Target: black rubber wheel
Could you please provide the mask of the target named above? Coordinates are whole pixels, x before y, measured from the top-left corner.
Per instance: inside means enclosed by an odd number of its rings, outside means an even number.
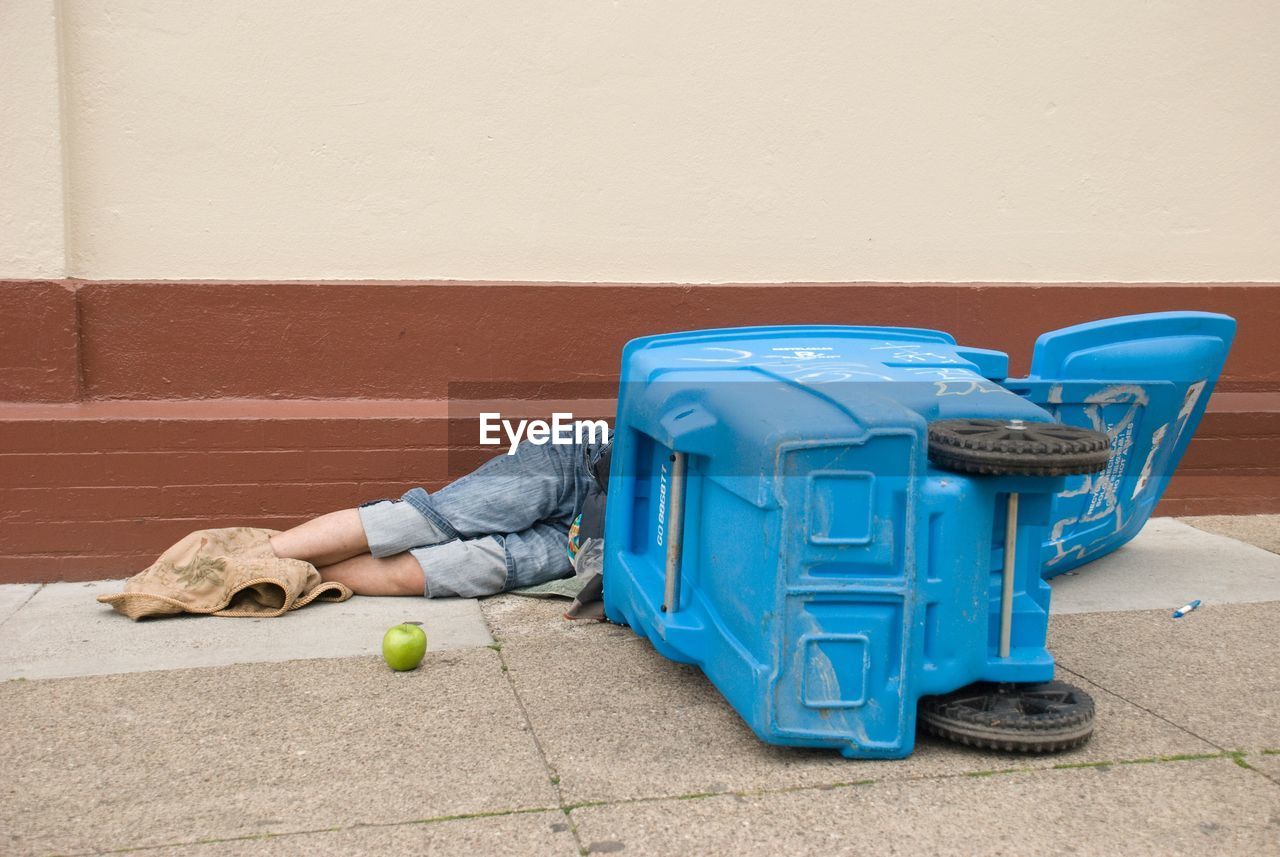
[[[977,683],[945,695],[921,698],[919,706],[919,720],[924,730],[952,741],[983,749],[1031,753],[1050,753],[1077,748],[1086,743],[1092,735],[1095,709],[1093,700],[1086,692],[1066,682],[1053,681],[1042,685]]]
[[[938,467],[959,472],[994,475],[1064,476],[1097,472],[1105,467],[1110,456],[1108,435],[1097,431],[1055,423],[1036,423],[1017,420],[979,419],[950,419],[933,422],[928,426],[930,460]]]

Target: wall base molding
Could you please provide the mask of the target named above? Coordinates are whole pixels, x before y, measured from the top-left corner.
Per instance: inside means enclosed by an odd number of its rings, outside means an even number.
[[[1034,336],[1046,330],[1102,316],[1172,309],[1224,311],[1240,319],[1240,333],[1222,382],[1158,515],[1280,513],[1280,362],[1273,358],[1273,337],[1280,328],[1280,284],[838,284],[648,285],[465,283],[113,283],[70,281],[0,281],[0,533],[0,582],[94,579],[135,573],[189,530],[238,524],[285,528],[311,516],[423,485],[435,489],[494,452],[474,446],[476,396],[500,397],[503,415],[543,417],[558,409],[589,418],[611,416],[619,349],[632,336],[669,330],[765,323],[845,323],[910,325],[946,329],[966,344],[1008,350],[1017,373],[1025,370]]]

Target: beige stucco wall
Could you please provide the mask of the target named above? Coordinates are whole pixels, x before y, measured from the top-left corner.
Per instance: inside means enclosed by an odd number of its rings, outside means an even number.
[[[70,271],[77,276],[147,278],[462,278],[647,281],[908,280],[1280,280],[1280,6],[1272,2],[924,2],[845,0],[716,3],[534,0],[512,3],[327,0],[185,0],[67,0],[62,4]],[[46,125],[53,89],[42,75],[6,82]],[[9,237],[25,220],[5,224],[0,274],[23,273],[22,248]],[[17,189],[17,207],[46,218],[41,185]],[[6,131],[0,138],[0,159],[8,162],[23,146]]]
[[[0,0],[0,276],[31,278],[62,277],[65,271],[62,166],[57,25],[53,3],[46,0]]]

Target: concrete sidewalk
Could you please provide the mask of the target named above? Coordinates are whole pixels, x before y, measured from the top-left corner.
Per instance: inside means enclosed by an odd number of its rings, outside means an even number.
[[[0,689],[0,854],[89,854],[146,849],[158,854],[864,854],[1280,854],[1280,557],[1269,552],[1280,517],[1153,522],[1133,545],[1056,583],[1050,641],[1063,677],[1088,689],[1098,705],[1096,737],[1080,751],[1042,758],[979,752],[923,737],[909,760],[855,763],[828,752],[789,750],[761,745],[696,669],[668,662],[624,628],[564,622],[561,603],[502,595],[479,603],[357,598],[345,605],[317,605],[271,621],[200,618],[132,623],[92,600],[107,584],[0,588]],[[374,654],[384,628],[405,618],[424,622],[433,646],[419,671],[393,674]],[[1198,596],[1206,606],[1176,622],[1168,610]]]
[[[482,647],[493,642],[476,601],[464,599],[354,598],[342,603],[320,603],[271,619],[222,618],[187,615],[134,622],[95,600],[98,595],[120,592],[124,581],[105,581],[0,587],[0,678],[50,678],[154,671],[181,668],[380,654],[382,636],[390,626],[407,621],[420,622],[429,634],[429,646],[435,650]]]

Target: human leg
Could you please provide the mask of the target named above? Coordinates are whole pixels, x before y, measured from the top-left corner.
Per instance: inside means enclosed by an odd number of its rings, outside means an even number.
[[[503,591],[510,576],[502,536],[463,541],[446,535],[405,502],[384,500],[325,515],[272,537],[272,547],[278,556],[306,560],[317,566],[323,580],[342,582],[358,595],[386,596],[411,595],[476,597]]]
[[[368,544],[358,511],[354,509],[347,509],[322,515],[271,537],[270,542],[272,549],[278,557],[303,560],[318,566],[329,565],[368,552]]]
[[[340,582],[349,587],[354,594],[372,596],[420,596],[424,594],[422,567],[412,555],[406,552],[385,558],[362,554],[319,568],[322,580]]]
[[[573,569],[567,553],[566,530],[554,524],[541,522],[521,532],[466,540],[461,539],[409,550],[419,565],[417,593],[432,597],[482,597],[571,575]]]
[[[271,538],[276,555],[313,562],[326,580],[340,580],[359,594],[425,594],[429,597],[449,596],[476,597],[567,576],[573,571],[567,556],[565,538],[571,518],[584,499],[591,476],[587,465],[602,445],[542,446],[524,443],[513,456],[499,456],[433,495],[419,488],[407,493],[402,501],[379,501],[322,516]],[[417,559],[416,571],[407,556]]]
[[[271,545],[277,556],[308,561],[318,566],[330,565],[362,554],[384,557],[400,553],[412,547],[441,542],[450,538],[409,506],[399,501],[375,501],[359,507],[326,514],[271,537]]]

